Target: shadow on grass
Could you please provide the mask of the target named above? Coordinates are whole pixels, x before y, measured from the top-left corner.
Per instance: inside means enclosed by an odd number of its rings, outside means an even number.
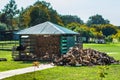
[[[13,51],[10,49],[0,49],[2,51]]]

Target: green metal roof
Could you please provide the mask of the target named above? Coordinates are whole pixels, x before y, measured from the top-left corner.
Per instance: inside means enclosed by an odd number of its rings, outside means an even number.
[[[15,34],[78,34],[78,33],[70,30],[61,26],[54,24],[48,21],[43,23],[42,23],[34,26],[20,31]]]

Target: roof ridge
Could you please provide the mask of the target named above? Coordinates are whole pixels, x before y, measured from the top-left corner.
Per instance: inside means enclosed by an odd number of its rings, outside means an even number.
[[[51,22],[48,21],[40,24],[38,24],[33,26],[20,31],[15,34],[78,34],[78,33],[68,29],[57,24],[55,24]]]
[[[48,24],[42,23],[45,24],[45,28],[44,26],[41,31],[40,32],[40,33],[43,32],[44,28],[45,29],[47,25]]]
[[[54,28],[55,28],[62,33],[66,33],[65,32],[57,27],[58,25],[57,26],[50,22],[48,22],[51,26],[52,24]],[[60,27],[61,27],[61,26],[60,25]]]

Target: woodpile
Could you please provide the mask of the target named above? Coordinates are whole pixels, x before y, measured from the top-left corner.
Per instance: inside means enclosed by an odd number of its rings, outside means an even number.
[[[37,51],[35,51],[37,55],[37,57],[38,57],[43,60],[48,59],[53,59],[53,57],[59,54],[60,54],[60,36],[58,35],[59,36],[54,35],[56,36],[52,35],[43,35],[45,36],[41,35],[37,37],[37,43],[35,49]]]
[[[74,47],[70,49],[66,54],[61,56],[62,57],[56,57],[53,63],[56,65],[61,65],[61,66],[65,65],[78,66],[85,66],[100,65],[107,65],[119,62],[117,61],[112,57],[108,56],[106,53],[97,51],[92,49],[81,49],[77,47]]]

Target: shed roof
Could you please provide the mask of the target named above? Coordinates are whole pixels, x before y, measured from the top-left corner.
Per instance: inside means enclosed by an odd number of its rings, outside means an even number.
[[[47,21],[47,22],[42,23],[34,26],[20,31],[15,34],[77,34],[79,33],[75,32],[63,27],[56,24],[50,23],[52,22]]]

